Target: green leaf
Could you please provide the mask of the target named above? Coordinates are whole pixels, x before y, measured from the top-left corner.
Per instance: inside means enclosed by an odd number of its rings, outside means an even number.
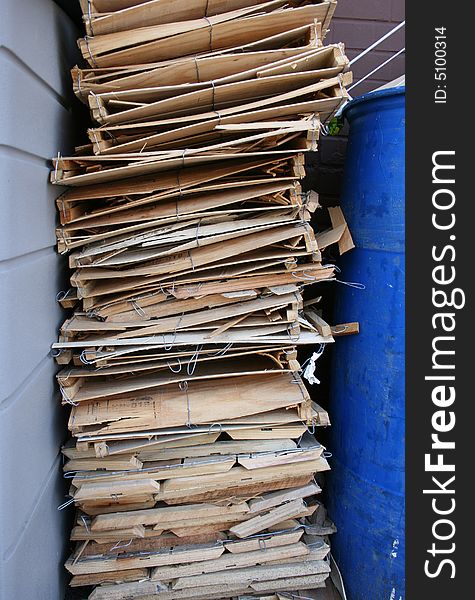
[[[337,135],[343,127],[344,125],[344,119],[341,117],[333,117],[330,122],[328,126],[329,135]]]

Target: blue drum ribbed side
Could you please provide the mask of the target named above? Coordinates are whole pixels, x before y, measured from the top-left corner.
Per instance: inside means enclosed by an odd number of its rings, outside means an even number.
[[[327,486],[329,511],[339,530],[332,540],[332,551],[342,572],[349,600],[399,600],[405,597],[404,561],[404,452],[405,420],[404,367],[405,353],[404,194],[405,88],[397,88],[368,94],[349,103],[345,110],[350,130],[341,204],[357,248],[341,257],[341,280],[364,283],[366,290],[360,290],[338,284],[334,322],[360,321],[360,334],[337,339],[332,368],[332,390],[329,411],[332,423],[329,449],[333,454],[332,469]]]

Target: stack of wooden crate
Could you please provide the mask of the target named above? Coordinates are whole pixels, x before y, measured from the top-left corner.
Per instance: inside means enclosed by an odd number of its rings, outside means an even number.
[[[319,202],[316,193],[303,193],[304,152],[315,150],[321,126],[347,98],[345,87],[351,80],[342,45],[322,46],[336,2],[238,0],[81,0],[87,34],[78,44],[89,67],[72,69],[75,93],[90,106],[95,125],[88,130],[89,143],[76,149],[74,156],[54,158],[52,182],[70,187],[59,197],[58,250],[69,255],[72,288],[58,298],[64,307],[75,310],[61,328],[59,341],[53,345],[62,370],[57,374],[63,403],[72,405],[69,426],[73,438],[63,449],[71,499],[78,510],[71,539],[78,544],[66,564],[74,586],[94,585],[90,599],[155,598],[167,600],[257,596],[322,587],[329,573],[327,535],[335,531],[316,495],[321,491],[314,475],[329,468],[323,448],[309,431],[329,424],[328,414],[312,400],[299,374],[298,346],[332,344],[334,335],[353,332],[352,326],[331,328],[302,296],[305,286],[335,280],[335,266],[325,263],[323,252],[334,243],[342,253],[354,246],[343,215],[338,208],[329,209],[330,228],[315,233],[309,221]]]

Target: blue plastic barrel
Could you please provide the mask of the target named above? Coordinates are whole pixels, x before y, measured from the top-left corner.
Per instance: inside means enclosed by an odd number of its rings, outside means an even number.
[[[404,561],[404,454],[405,422],[404,401],[405,358],[404,191],[405,88],[395,88],[367,94],[350,102],[344,112],[350,126],[349,139],[341,201],[356,247],[341,258],[339,280],[365,284],[364,291],[337,283],[334,323],[359,321],[360,334],[336,339],[333,361],[329,412],[332,424],[328,449],[333,455],[327,486],[327,502],[330,514],[339,531],[332,539],[332,552],[342,572],[349,600],[403,600],[405,596]]]

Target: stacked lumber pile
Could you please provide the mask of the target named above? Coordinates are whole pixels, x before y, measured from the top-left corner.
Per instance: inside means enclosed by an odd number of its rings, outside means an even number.
[[[335,530],[319,500],[316,474],[330,469],[323,448],[309,432],[329,424],[328,413],[312,400],[300,376],[297,347],[333,343],[335,335],[354,332],[354,324],[331,328],[315,309],[315,301],[303,302],[304,287],[335,279],[335,267],[324,263],[324,250],[335,243],[342,253],[354,247],[341,209],[329,209],[330,228],[316,233],[309,222],[319,203],[315,192],[303,193],[304,153],[316,149],[320,126],[347,98],[345,87],[351,80],[343,45],[322,46],[336,2],[287,2],[279,0],[81,0],[87,34],[78,44],[88,67],[72,69],[75,94],[90,107],[95,124],[88,130],[89,143],[77,148],[74,155],[53,160],[52,182],[69,187],[59,198],[58,251],[69,255],[72,288],[58,298],[64,308],[73,309],[53,347],[62,370],[57,374],[63,404],[71,405],[69,429],[73,437],[63,449],[71,500],[77,511],[71,539],[77,545],[66,564],[74,586],[94,586],[90,599],[155,598],[166,600],[261,596],[322,587],[329,573],[327,536]]]

